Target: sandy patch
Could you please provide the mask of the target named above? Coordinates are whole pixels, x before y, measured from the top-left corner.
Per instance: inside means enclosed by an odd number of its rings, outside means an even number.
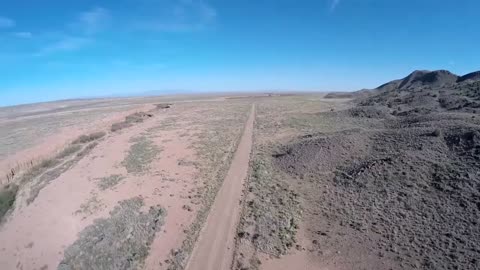
[[[16,209],[9,218],[8,222],[4,224],[0,230],[0,241],[4,247],[0,252],[0,264],[7,269],[14,269],[18,266],[27,269],[39,268],[45,265],[52,269],[56,268],[58,264],[62,259],[64,249],[75,241],[79,232],[92,223],[94,219],[108,216],[108,214],[119,201],[140,195],[148,197],[155,189],[161,187],[161,177],[151,178],[144,176],[138,178],[127,175],[125,169],[120,164],[129,146],[129,139],[141,133],[144,128],[154,124],[153,120],[141,125],[136,126],[117,135],[111,135],[97,146],[87,157],[81,160],[71,169],[42,189],[33,203],[20,209]],[[98,178],[104,177],[111,174],[119,174],[127,176],[123,183],[135,182],[140,183],[144,181],[144,185],[131,185],[136,188],[125,189],[120,183],[117,190],[108,190],[101,192],[96,182]],[[158,186],[149,185],[150,182],[159,182]],[[146,204],[153,203],[150,199],[145,199]],[[31,248],[24,248],[32,243]]]

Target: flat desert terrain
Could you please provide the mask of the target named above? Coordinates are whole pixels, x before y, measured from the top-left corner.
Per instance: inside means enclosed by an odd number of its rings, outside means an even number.
[[[430,80],[421,84],[407,77],[410,88],[400,83],[369,91],[349,94],[263,94],[75,100],[0,108],[0,168],[3,172],[0,196],[0,269],[7,269],[266,269],[480,269],[480,95],[478,81],[432,84]],[[419,80],[432,74],[413,74]]]

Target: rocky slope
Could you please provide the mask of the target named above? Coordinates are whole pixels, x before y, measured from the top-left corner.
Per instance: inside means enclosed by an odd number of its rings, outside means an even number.
[[[305,185],[306,210],[315,214],[308,225],[310,230],[320,232],[318,237],[313,236],[320,255],[330,250],[340,250],[351,257],[358,256],[359,265],[350,265],[347,269],[480,269],[480,261],[480,152],[480,72],[475,72],[460,77],[447,71],[415,71],[403,79],[390,82],[370,91],[370,95],[357,98],[353,107],[347,110],[321,113],[317,116],[325,121],[331,118],[334,123],[353,123],[352,128],[332,133],[313,133],[285,146],[281,154],[276,156],[276,166]],[[357,250],[364,250],[366,254],[359,254]]]
[[[381,85],[374,89],[364,89],[353,92],[339,92],[328,93],[324,98],[358,98],[367,99],[373,96],[394,97],[406,95],[406,93],[419,92],[426,90],[432,95],[438,94],[438,92],[446,93],[447,96],[455,95],[466,96],[472,95],[472,93],[465,93],[468,92],[473,92],[477,91],[476,96],[478,93],[477,88],[480,81],[480,71],[471,72],[462,76],[457,75],[449,71],[445,70],[430,71],[426,70],[415,70],[407,76],[401,79],[394,80]],[[386,99],[384,103],[388,103]]]

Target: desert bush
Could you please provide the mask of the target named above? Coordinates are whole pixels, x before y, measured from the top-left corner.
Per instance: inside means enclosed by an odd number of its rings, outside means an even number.
[[[143,112],[137,112],[130,115],[129,115],[125,118],[125,122],[130,123],[138,123],[143,122],[144,119],[148,117],[152,117],[153,116],[152,114],[148,114]]]
[[[165,109],[170,108],[172,104],[164,103],[160,104],[157,104],[155,105],[157,109]]]
[[[55,156],[55,159],[60,160],[61,160],[75,153],[81,149],[81,146],[79,145],[70,145],[60,152]],[[48,167],[50,166],[46,166],[44,167]]]
[[[111,129],[112,132],[115,132],[120,130],[131,126],[132,125],[126,122],[119,122],[117,123],[112,124]]]
[[[94,141],[103,137],[107,134],[106,133],[102,131],[103,132],[95,132],[88,135],[82,135],[72,142],[72,144],[83,144]]]
[[[107,177],[100,178],[98,179],[99,181],[97,184],[97,185],[101,191],[106,190],[114,187],[120,183],[125,177],[121,175],[114,174]]]
[[[48,158],[50,159],[45,159],[41,160],[39,164],[36,166],[33,167],[35,168],[41,169],[48,168],[49,168],[58,164],[56,160],[54,159]]]
[[[148,169],[150,164],[157,156],[162,150],[150,140],[143,136],[134,139],[135,143],[131,146],[129,151],[127,155],[122,163],[125,167],[129,173],[139,174],[143,173]]]
[[[125,117],[125,121],[119,122],[112,124],[111,129],[112,132],[118,131],[125,128],[132,126],[135,123],[139,123],[143,122],[144,119],[148,117],[152,117],[154,115],[143,112],[136,112]]]
[[[14,184],[8,184],[0,189],[0,221],[8,211],[13,205],[15,201],[16,195],[18,190],[18,186]]]
[[[149,253],[151,244],[154,239],[155,235],[163,226],[166,215],[166,211],[159,206],[150,207],[147,211],[142,211],[144,204],[143,199],[139,197],[135,197],[130,199],[122,201],[110,212],[110,217],[106,218],[97,219],[90,225],[80,232],[79,237],[72,245],[65,250],[63,259],[56,269],[138,269],[142,268],[145,260]]]

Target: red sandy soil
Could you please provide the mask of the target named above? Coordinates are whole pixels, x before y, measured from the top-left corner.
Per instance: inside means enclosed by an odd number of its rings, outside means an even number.
[[[34,146],[11,154],[0,160],[0,172],[6,172],[20,164],[26,163],[32,161],[36,161],[52,155],[52,153],[61,149],[69,142],[81,135],[91,133],[95,131],[102,130],[116,122],[122,121],[126,116],[138,111],[147,111],[155,107],[152,105],[140,105],[132,109],[121,112],[113,112],[104,117],[103,118],[100,114],[98,119],[93,122],[85,123],[78,125],[65,127],[45,138],[37,138],[39,141],[34,144]],[[0,184],[7,180],[0,177]]]
[[[131,143],[130,139],[140,134],[149,128],[157,126],[169,114],[164,114],[116,134],[110,135],[97,146],[88,156],[43,189],[33,203],[27,206],[19,197],[19,205],[0,229],[0,269],[39,269],[46,266],[50,269],[55,269],[64,256],[63,251],[77,239],[79,233],[95,219],[108,216],[110,212],[119,201],[142,195],[146,207],[160,204],[168,211],[168,217],[162,231],[157,234],[151,247],[151,256],[146,259],[146,269],[163,269],[159,265],[167,259],[171,250],[180,246],[184,237],[183,228],[187,228],[194,218],[197,210],[195,205],[190,205],[192,212],[181,209],[185,205],[189,205],[188,192],[202,184],[196,181],[196,169],[192,166],[180,166],[177,161],[182,160],[196,161],[190,145],[190,136],[178,136],[185,130],[179,129],[155,131],[154,143],[163,149],[159,158],[151,164],[151,170],[147,174],[138,176],[128,174],[121,163]],[[120,174],[127,177],[113,189],[100,191],[96,184],[97,179],[113,174]],[[92,213],[77,213],[81,206],[95,197],[99,203]],[[97,124],[101,126],[121,118],[128,113],[123,113]],[[35,147],[36,151],[47,151],[49,143],[45,143],[41,146]],[[72,138],[62,134],[45,140],[52,143],[62,136]],[[32,151],[38,155],[46,153]]]

